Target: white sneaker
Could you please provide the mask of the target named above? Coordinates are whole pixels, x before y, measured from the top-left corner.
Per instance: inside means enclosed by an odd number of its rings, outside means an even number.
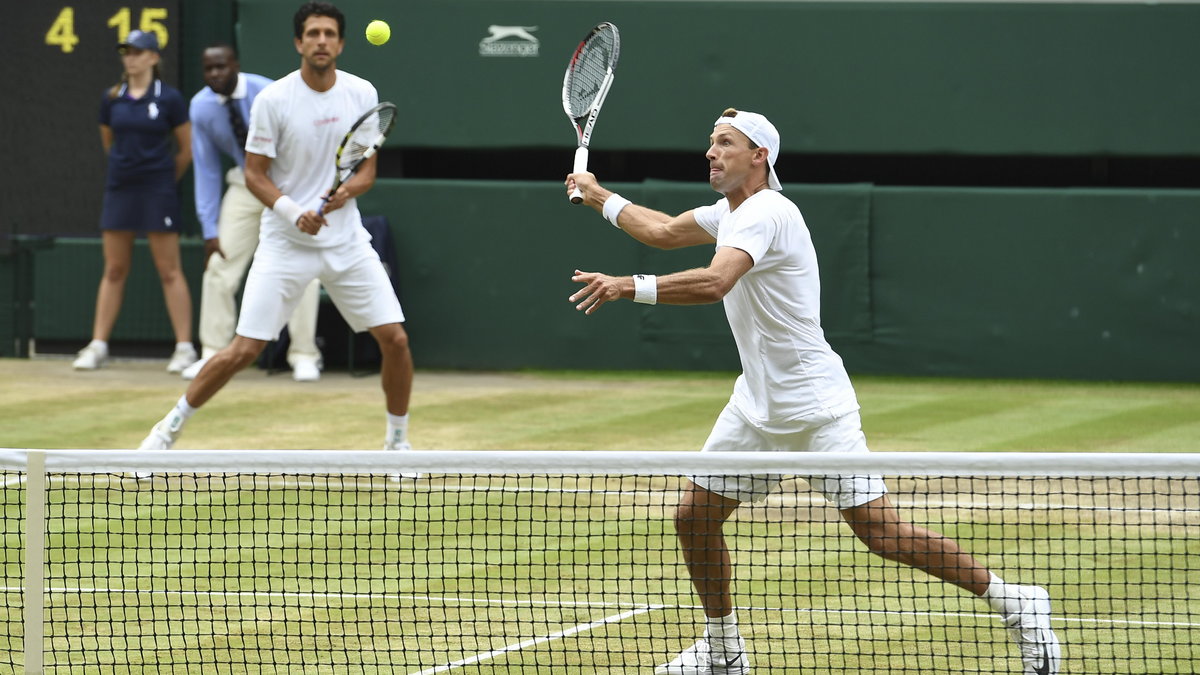
[[[95,370],[103,366],[108,361],[108,355],[107,351],[103,351],[91,344],[89,344],[79,351],[76,358],[73,363],[74,370]]]
[[[167,366],[167,373],[180,374],[199,359],[194,347],[190,343],[182,346],[177,346]]]
[[[168,450],[172,448],[176,440],[180,436],[184,419],[175,409],[169,415],[158,422],[139,446],[139,450]]]
[[[1022,602],[1020,610],[1002,619],[1020,649],[1025,675],[1054,675],[1059,673],[1061,658],[1061,647],[1057,637],[1051,628],[1050,621],[1051,608],[1049,594],[1044,588],[1036,586],[1018,586],[1017,590],[1021,596]]]
[[[421,478],[421,474],[417,472],[402,472],[389,474],[389,481],[398,482],[404,479],[408,479],[412,480]],[[383,450],[385,451],[392,451],[399,452],[412,450],[411,446],[407,441],[396,444],[386,441]]]
[[[207,356],[198,360],[182,370],[181,375],[182,379],[187,380],[193,380],[197,376],[209,359]]]
[[[750,666],[745,647],[745,641],[740,635],[737,639],[736,649],[717,652],[711,648],[709,637],[705,636],[700,639],[689,648],[680,653],[675,659],[656,668],[655,675],[745,675],[750,673]]]
[[[298,382],[315,382],[320,380],[321,376],[320,367],[317,360],[308,358],[303,359],[299,359],[292,365],[293,379]]]
[[[139,450],[169,450],[182,432],[183,417],[173,410],[168,416],[156,424],[148,435],[139,446]],[[154,475],[150,472],[136,471],[131,474],[138,479],[149,479]]]

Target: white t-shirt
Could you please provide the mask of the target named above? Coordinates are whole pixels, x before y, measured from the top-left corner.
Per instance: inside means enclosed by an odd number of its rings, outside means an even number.
[[[307,210],[317,210],[321,205],[321,196],[332,186],[335,179],[335,152],[354,121],[378,102],[377,91],[369,81],[343,71],[336,71],[335,85],[326,92],[313,91],[303,80],[297,70],[265,87],[255,99],[251,110],[246,151],[272,158],[268,175],[279,189]],[[268,208],[263,211],[259,239],[280,238],[303,246],[332,247],[355,241],[369,240],[369,236],[362,226],[356,199],[350,199],[339,209],[325,215],[328,224],[315,236],[304,233]]]
[[[843,362],[826,341],[820,322],[820,282],[816,255],[808,229],[796,205],[775,190],[763,190],[754,194],[731,213],[727,198],[692,211],[698,224],[717,239],[716,247],[733,247],[747,252],[755,263],[724,298],[724,308],[739,351],[743,371],[736,382],[730,404],[747,422],[771,432],[786,432],[800,426],[822,423],[860,408]]]

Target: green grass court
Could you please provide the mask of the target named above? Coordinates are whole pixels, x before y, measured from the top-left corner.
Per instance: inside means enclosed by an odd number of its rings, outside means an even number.
[[[671,517],[679,478],[633,478],[603,486],[550,484],[541,479],[433,477],[399,487],[379,479],[160,477],[140,482],[122,475],[56,477],[51,483],[48,552],[48,670],[55,673],[121,672],[190,673],[534,673],[646,672],[694,639],[698,605],[679,563]],[[954,537],[1005,577],[1048,585],[1055,597],[1055,627],[1064,641],[1064,673],[1200,673],[1200,602],[1189,592],[1200,576],[1200,498],[1194,478],[1136,486],[1107,479],[1101,497],[1047,497],[1045,481],[1026,482],[991,511],[973,507],[1000,484],[935,480],[888,480],[905,516]],[[1018,673],[1012,644],[993,614],[967,593],[871,556],[801,480],[790,480],[765,505],[740,509],[731,541],[739,567],[734,593],[757,673],[813,673],[930,672]],[[856,378],[869,440],[875,450],[1195,451],[1200,445],[1200,386],[908,380]],[[418,374],[411,431],[418,446],[447,449],[696,449],[729,392],[730,374]],[[59,362],[0,361],[0,447],[131,447],[182,391],[179,381],[137,362],[82,376]],[[314,389],[252,371],[243,375],[193,421],[181,447],[373,449],[382,430],[377,379],[331,375]],[[19,531],[6,524],[0,628],[0,665],[20,652],[20,599]],[[4,523],[20,522],[18,485],[5,476]]]

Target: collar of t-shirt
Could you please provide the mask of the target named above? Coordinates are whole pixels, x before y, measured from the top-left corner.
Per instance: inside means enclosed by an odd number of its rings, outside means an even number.
[[[155,79],[150,89],[154,90],[153,97],[155,99],[161,97],[162,84],[160,80]],[[131,99],[129,100],[142,100],[140,99],[135,99],[128,94],[129,85],[126,81],[122,86],[118,93],[118,97],[126,97]],[[147,98],[144,94],[142,98]]]

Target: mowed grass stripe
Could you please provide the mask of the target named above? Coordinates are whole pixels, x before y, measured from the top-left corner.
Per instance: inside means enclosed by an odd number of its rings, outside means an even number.
[[[606,450],[686,447],[697,450],[724,401],[726,395],[675,391],[631,392],[624,389],[603,389],[596,391],[545,393],[516,391],[422,407],[419,415],[423,426],[457,425],[458,433],[451,429],[444,430],[437,446],[421,445],[430,448],[467,449],[485,442],[488,449]],[[478,429],[462,428],[463,419],[487,419],[487,439],[478,438]]]
[[[865,409],[864,420],[869,444],[876,449],[927,451],[1154,451],[1189,448],[1171,448],[1147,444],[1144,437],[1148,433],[1161,430],[1164,418],[1188,424],[1196,420],[1196,413],[1174,401],[1123,399],[1112,397],[1055,397],[1050,395],[1030,398],[1023,405],[1014,405],[1012,400],[1004,398],[997,401],[992,412],[986,413],[980,408],[973,408],[974,415],[951,415],[941,424],[929,424],[921,428],[885,417],[880,420]],[[1200,449],[1200,436],[1193,439],[1191,450]],[[907,434],[892,433],[896,428],[909,430]],[[1140,431],[1128,433],[1130,422]],[[880,440],[888,447],[880,448]]]
[[[1119,407],[1115,402],[1109,410],[1094,410],[1095,414],[1068,424],[1009,437],[1002,446],[994,445],[983,446],[986,451],[1005,447],[1020,446],[1050,451],[1073,450],[1082,447],[1092,451],[1104,451],[1135,447],[1148,448],[1154,450],[1200,450],[1196,447],[1156,447],[1146,442],[1147,437],[1176,426],[1194,426],[1200,417],[1200,404],[1171,403],[1145,404],[1130,410],[1129,403]]]

